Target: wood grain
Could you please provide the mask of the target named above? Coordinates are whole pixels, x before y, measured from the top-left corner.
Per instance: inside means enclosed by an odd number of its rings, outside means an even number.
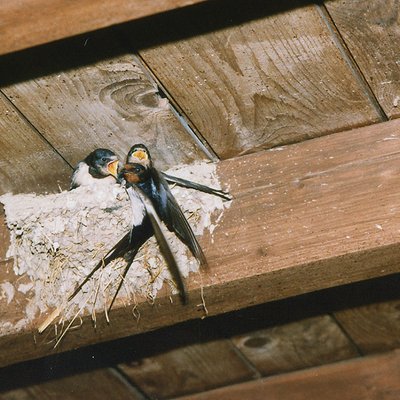
[[[3,87],[3,91],[13,103],[60,153],[69,162],[74,165],[97,147],[112,148],[123,160],[131,146],[136,143],[144,143],[152,149],[154,158],[159,168],[189,162],[204,156],[170,110],[167,100],[161,98],[134,58],[115,36],[99,34],[90,38],[86,45],[77,39],[51,47],[45,54],[39,53],[41,57],[46,57],[46,61],[37,60],[40,65],[44,64],[47,75],[40,75],[40,70],[36,71],[37,77]],[[93,62],[96,54],[102,54],[102,49],[109,47],[120,55]],[[80,66],[65,70],[59,70],[65,58],[79,60]],[[25,70],[29,70],[32,60],[20,60]]]
[[[373,353],[391,350],[400,347],[400,300],[377,303],[348,309],[335,313],[335,317],[357,345],[364,353]]]
[[[304,320],[253,332],[233,338],[233,342],[251,363],[264,375],[271,375],[334,362],[355,357],[359,355],[353,345],[329,315],[310,318]]]
[[[37,0],[33,1],[25,0],[14,1],[10,0],[3,0],[0,12],[1,27],[0,32],[0,55],[64,38],[106,27],[120,23],[204,1],[204,0],[160,0],[156,2],[140,1],[127,2],[120,0],[87,0],[77,3],[60,0]]]
[[[267,6],[264,2],[258,2],[254,7],[223,7],[217,2],[207,4],[207,18],[197,15],[180,22],[178,30],[200,30],[209,18],[212,22],[219,15],[232,22],[243,21],[245,13],[261,14],[253,20],[183,39],[175,39],[162,45],[140,51],[140,55],[171,97],[183,111],[191,123],[201,134],[221,158],[225,159],[236,155],[299,141],[379,121],[378,114],[341,54],[330,32],[315,6],[302,6],[284,12],[275,4]],[[160,26],[154,28],[159,36],[174,38],[176,25],[159,21]],[[134,31],[131,35],[133,42],[137,36]]]
[[[400,39],[400,31],[399,27],[400,17],[400,4],[394,0],[376,0],[338,1],[334,0],[326,2],[327,9],[356,62],[385,112],[391,118],[398,118],[400,114],[400,66],[398,54],[398,43]]]
[[[118,400],[140,400],[144,398],[137,394],[110,370],[105,369],[96,371],[84,372],[79,374],[45,382],[0,393],[0,400],[36,400],[59,398],[67,400],[83,400],[87,399],[102,400],[106,398]]]
[[[215,399],[222,400],[241,400],[245,398],[256,400],[266,399],[273,400],[317,400],[323,398],[327,400],[335,400],[339,399],[348,400],[358,399],[373,400],[397,400],[400,396],[400,353],[397,351],[389,354],[344,362],[303,371],[245,383],[181,398],[181,400],[199,400],[204,399],[211,400]]]
[[[30,125],[17,111],[7,99],[0,92],[0,194],[11,192],[15,193],[37,191],[35,192],[58,191],[60,186],[65,186],[67,179],[65,178],[71,174],[71,169],[68,165],[56,152]]]
[[[110,326],[100,314],[97,319],[97,328],[94,332],[89,317],[83,319],[82,327],[67,334],[58,351],[144,332],[190,319],[203,317],[201,287],[203,287],[203,297],[210,316],[300,294],[399,272],[398,253],[400,244],[398,233],[400,222],[398,186],[400,178],[398,172],[400,153],[400,120],[331,135],[278,149],[223,161],[218,168],[221,181],[229,187],[235,198],[231,206],[224,214],[212,236],[206,235],[200,238],[210,265],[210,272],[191,275],[188,280],[189,304],[183,307],[175,296],[169,297],[170,293],[168,288],[157,298],[154,305],[143,302],[138,305],[141,317],[138,323],[133,319],[131,307],[114,309]],[[0,346],[6,346],[11,350],[0,354],[0,364],[6,364],[54,352],[44,336],[35,345],[32,330],[0,337]],[[39,324],[44,316],[33,322]]]
[[[179,348],[128,364],[119,365],[123,372],[129,377],[132,382],[151,398],[163,399],[209,390],[213,388],[240,382],[254,378],[254,371],[245,364],[235,351],[228,339],[208,342],[195,344]],[[188,333],[192,335],[196,332]]]

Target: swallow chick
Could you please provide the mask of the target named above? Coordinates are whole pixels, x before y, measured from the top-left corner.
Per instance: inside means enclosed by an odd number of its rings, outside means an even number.
[[[200,191],[223,198],[225,200],[232,200],[232,196],[228,192],[218,189],[212,188],[202,184],[173,176],[160,171],[159,172],[167,182],[175,184],[182,187],[194,189]],[[136,144],[131,147],[128,153],[126,160],[126,163],[138,163],[142,165],[147,168],[152,166],[152,161],[150,153],[145,145],[141,144]]]
[[[119,161],[115,153],[107,149],[100,148],[93,151],[83,160],[78,163],[72,175],[71,179],[70,190],[74,189],[81,186],[88,186],[95,187],[101,185],[111,185],[116,183],[116,177],[118,173]]]

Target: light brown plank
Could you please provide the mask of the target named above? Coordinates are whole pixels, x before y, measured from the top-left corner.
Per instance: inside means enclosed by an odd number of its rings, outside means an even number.
[[[398,28],[400,7],[397,1],[391,0],[361,0],[353,1],[349,0],[341,1],[326,1],[326,6],[334,22],[344,39],[351,53],[386,114],[391,118],[398,118],[400,114],[400,66],[398,54],[398,43],[400,39],[400,32]]]
[[[203,136],[220,157],[224,159],[235,155],[284,144],[296,142],[378,121],[378,114],[338,49],[330,32],[315,6],[300,6],[285,12],[273,2],[269,6],[262,1],[252,7],[234,8],[216,2],[207,4],[207,17],[200,15],[189,16],[179,24],[159,19],[159,26],[151,26],[159,36],[172,39],[166,44],[143,50],[139,53],[155,75],[194,126]],[[181,32],[190,29],[197,32],[207,31],[207,20],[212,28],[221,28],[214,22],[221,19],[231,22],[234,26],[182,39],[176,34],[176,28]],[[134,43],[138,33],[126,31]],[[255,19],[248,22],[242,22],[249,13]]]
[[[229,341],[225,340],[212,341],[185,346],[143,359],[137,360],[130,364],[119,365],[123,371],[141,390],[152,398],[162,399],[174,397],[186,394],[199,392],[222,386],[240,382],[254,378],[254,371],[249,368],[238,355]],[[188,331],[188,336],[196,333]]]
[[[348,400],[360,399],[367,400],[397,400],[400,396],[400,354],[398,351],[385,355],[349,361],[289,374],[284,374],[276,377],[254,381],[181,398],[181,400],[186,399],[200,400],[204,399],[211,400],[215,399],[222,400],[241,400],[245,398],[256,400],[266,399],[273,400],[317,400],[322,398],[328,400],[335,400],[339,399]]]
[[[60,153],[67,160],[74,165],[97,147],[111,148],[124,159],[127,152],[134,143],[144,143],[152,149],[153,156],[159,168],[192,161],[204,156],[170,110],[167,101],[161,98],[154,87],[135,60],[133,55],[112,34],[98,34],[90,37],[86,44],[77,39],[49,47],[46,52],[32,53],[29,58],[22,57],[19,61],[20,68],[29,76],[31,65],[37,61],[42,68],[35,71],[37,77],[5,86],[3,91],[27,118]],[[104,55],[103,49],[111,49],[117,56],[110,55],[99,61],[94,61],[99,53]],[[62,63],[67,58],[69,68]],[[76,60],[78,67],[72,66]]]
[[[264,330],[254,331],[247,334],[234,337],[233,341],[246,358],[264,375],[269,375],[292,371],[329,363],[355,357],[359,355],[354,347],[330,316],[325,315],[270,328]]]
[[[400,347],[400,300],[377,303],[348,309],[335,313],[335,316],[345,330],[352,338],[359,348],[365,353],[381,352],[391,350]]]
[[[32,400],[53,399],[58,398],[68,400],[84,400],[88,399],[99,400],[109,399],[122,400],[140,400],[143,398],[137,394],[110,370],[105,369],[80,373],[79,375],[75,375],[49,381],[0,393],[0,400]],[[24,377],[21,376],[21,387],[24,383]]]
[[[121,23],[132,20],[201,2],[205,0],[160,0],[156,2],[140,1],[127,2],[122,0],[87,0],[76,3],[72,3],[62,0],[21,0],[17,1],[9,0],[3,0],[0,12],[1,27],[0,32],[0,55],[49,42]]]
[[[210,272],[188,278],[189,304],[183,307],[175,297],[172,305],[167,287],[153,305],[144,302],[138,305],[141,315],[139,323],[134,322],[130,307],[114,309],[110,326],[98,315],[96,332],[86,318],[81,328],[68,334],[58,350],[62,350],[146,331],[203,316],[200,287],[204,288],[204,297],[209,316],[304,293],[399,272],[398,253],[400,244],[398,232],[400,221],[398,188],[400,178],[398,172],[400,153],[400,120],[327,136],[272,151],[267,151],[222,162],[219,167],[220,179],[230,187],[235,199],[215,230],[212,238],[208,236],[200,238],[210,265]],[[6,346],[11,350],[0,354],[0,364],[5,364],[46,354],[52,351],[45,337],[39,338],[40,343],[33,345],[33,331],[27,331],[0,338],[0,346]]]
[[[29,124],[15,109],[9,101],[0,93],[0,195],[9,192],[16,193],[34,191],[38,192],[51,191],[57,191],[59,186],[64,186],[67,180],[65,177],[70,175],[72,170],[68,165],[54,150]]]

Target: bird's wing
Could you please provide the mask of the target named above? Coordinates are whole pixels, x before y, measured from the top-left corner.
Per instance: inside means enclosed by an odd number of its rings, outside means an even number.
[[[229,193],[219,189],[212,188],[208,186],[191,181],[181,178],[177,177],[161,172],[162,176],[166,179],[167,182],[173,183],[183,187],[194,189],[200,191],[217,196],[221,197],[225,200],[232,200],[232,196]]]
[[[130,249],[129,244],[130,244],[131,232],[126,233],[113,247],[96,265],[80,284],[68,298],[68,301],[71,301],[79,292],[82,288],[89,280],[94,274],[98,270],[102,267],[106,266],[112,261],[119,257],[122,257],[127,250]]]
[[[71,178],[70,186],[70,190],[74,189],[80,186],[79,178],[81,173],[82,162],[80,162],[74,169]]]
[[[139,196],[145,208],[161,251],[167,263],[168,267],[175,282],[181,299],[184,304],[187,302],[187,296],[182,276],[174,256],[172,253],[163,231],[160,219],[151,201],[139,187],[134,185],[126,189],[133,205],[138,196]]]
[[[187,245],[192,253],[198,260],[202,266],[207,267],[207,260],[195,235],[180,207],[169,188],[168,184],[162,175],[154,168],[152,168],[151,173],[153,179],[161,195],[166,197],[167,209],[166,221],[164,221],[169,229],[174,231],[183,243]]]
[[[120,257],[124,257],[130,267],[137,253],[141,247],[153,234],[152,227],[149,220],[145,217],[142,224],[133,227],[131,231],[125,234],[108,252],[96,265],[69,297],[68,301],[72,300],[79,292],[82,288],[94,274],[98,270],[102,267],[104,267],[114,260]]]

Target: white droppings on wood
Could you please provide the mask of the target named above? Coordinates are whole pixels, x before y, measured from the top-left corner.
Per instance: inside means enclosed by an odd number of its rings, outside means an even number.
[[[4,205],[7,224],[10,230],[11,244],[6,255],[14,258],[14,271],[16,275],[24,275],[29,277],[30,283],[19,285],[17,290],[26,293],[33,294],[26,309],[25,325],[21,322],[14,326],[15,331],[21,329],[40,314],[61,306],[64,310],[63,318],[69,318],[80,309],[85,313],[90,313],[94,310],[103,310],[112,297],[118,284],[125,265],[122,259],[115,260],[108,267],[100,269],[77,296],[67,305],[67,298],[98,262],[119,239],[129,231],[132,218],[131,207],[125,192],[118,184],[107,188],[94,189],[81,187],[68,192],[47,195],[25,194],[16,195],[8,194],[1,196],[0,200]],[[141,249],[131,267],[119,295],[120,299],[133,298],[138,294],[154,298],[165,282],[169,283],[173,291],[172,279],[154,238],[151,238]],[[185,214],[196,235],[201,235],[205,229],[215,229],[216,219],[220,220],[224,207],[230,205],[218,197],[192,190],[175,186],[172,191]],[[221,188],[216,173],[216,165],[212,163],[200,162],[190,165],[183,165],[170,169],[167,173],[217,188]],[[168,232],[168,239],[172,250],[176,257],[183,276],[187,277],[189,273],[198,271],[199,266],[186,247],[173,234]],[[8,282],[1,287],[9,302],[13,301],[14,286]],[[9,331],[10,327],[3,325],[0,329]],[[142,212],[140,203],[138,203],[138,213]]]
[[[8,305],[13,300],[15,292],[14,286],[10,283],[9,282],[5,282],[0,285],[0,298],[6,298],[7,304]]]

